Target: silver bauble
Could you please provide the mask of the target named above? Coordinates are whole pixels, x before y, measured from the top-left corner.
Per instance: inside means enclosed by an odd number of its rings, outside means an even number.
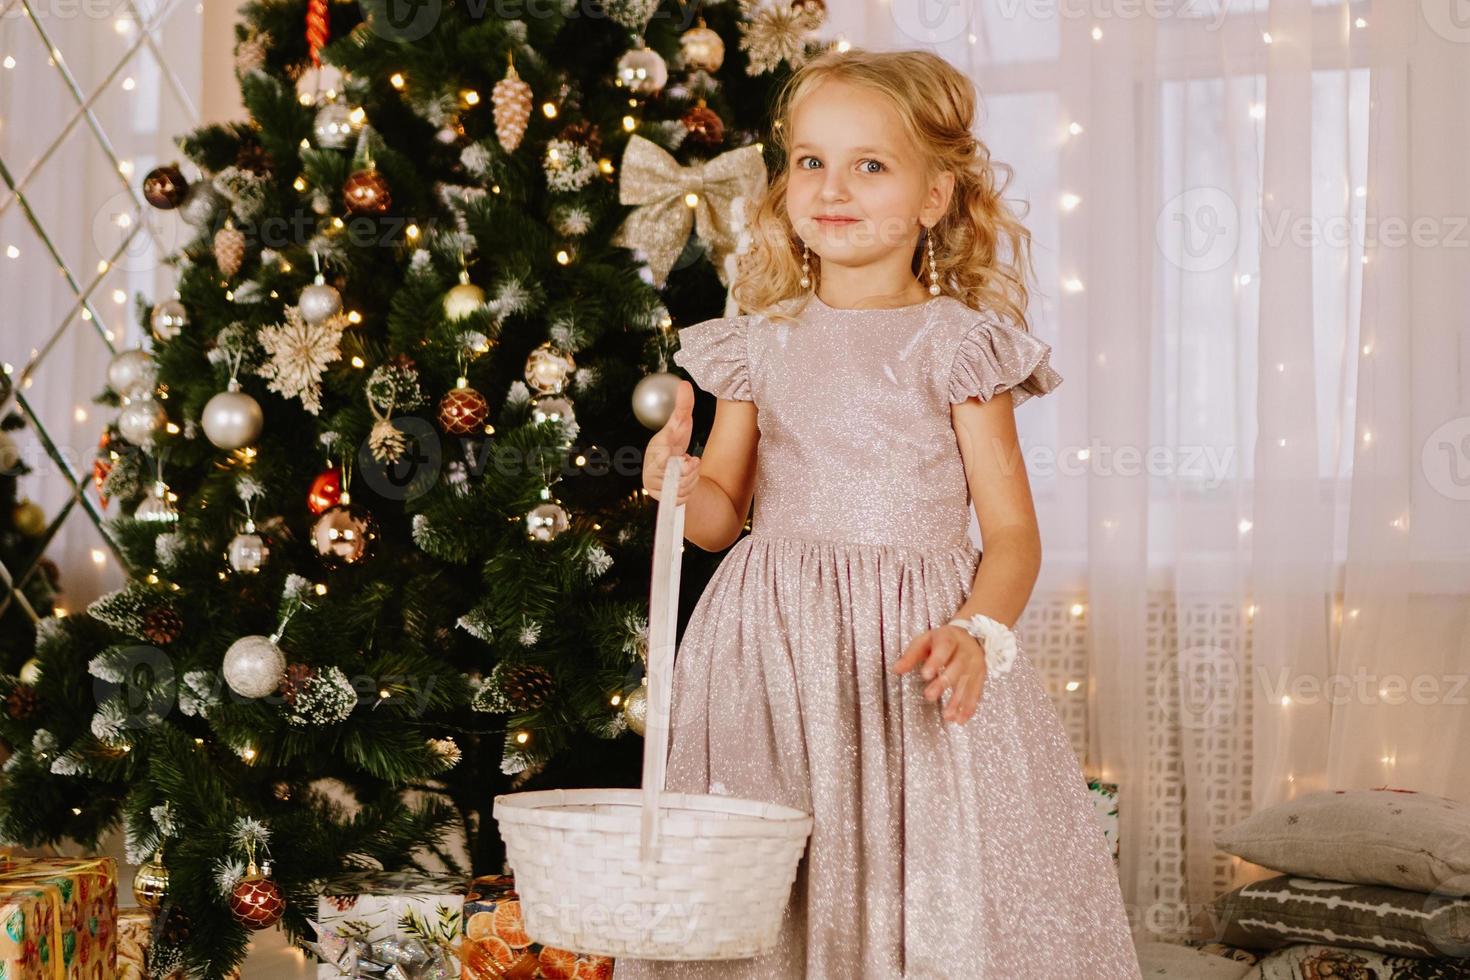
[[[247,574],[254,574],[260,571],[269,556],[269,547],[265,540],[253,530],[253,525],[247,525],[247,528],[232,539],[228,547],[227,556],[231,568],[238,573]]]
[[[569,519],[565,510],[557,503],[547,502],[536,507],[528,514],[526,519],[528,534],[533,540],[545,542],[552,540],[569,527]]]
[[[188,322],[187,310],[178,298],[168,298],[157,304],[153,309],[150,316],[150,326],[153,336],[160,341],[168,341],[177,337]]]
[[[126,399],[137,399],[151,393],[156,382],[156,366],[148,353],[141,349],[129,349],[121,352],[114,356],[108,367],[108,382],[115,393]]]
[[[219,209],[228,205],[228,201],[218,190],[210,179],[202,179],[190,183],[189,190],[184,202],[178,211],[187,223],[202,228],[212,224],[215,214]]]
[[[157,401],[150,397],[128,401],[120,410],[117,420],[117,428],[124,439],[134,445],[146,448],[151,446],[159,434],[163,432],[168,420],[165,411]]]
[[[369,556],[376,536],[375,521],[366,509],[347,503],[331,507],[321,514],[313,526],[311,536],[313,547],[326,565],[336,567],[356,563]]]
[[[298,303],[299,312],[306,322],[313,325],[321,323],[336,315],[342,309],[342,298],[340,293],[335,287],[326,284],[323,276],[318,275],[313,283],[303,289]]]
[[[636,94],[645,95],[655,93],[663,88],[668,78],[668,69],[663,57],[654,50],[645,46],[628,50],[619,60],[617,66],[617,77],[625,87]]]
[[[225,450],[235,450],[252,444],[260,435],[264,421],[262,408],[252,396],[240,390],[238,382],[232,378],[228,389],[215,395],[206,403],[201,416],[201,425],[207,437],[214,446]]]
[[[643,377],[635,387],[632,397],[632,408],[640,423],[650,430],[660,430],[673,414],[680,378],[668,372],[659,372]]]
[[[313,131],[318,147],[331,149],[341,149],[346,147],[354,135],[353,114],[351,108],[340,102],[328,102],[321,107],[316,114],[313,126]]]
[[[168,488],[163,483],[155,483],[134,511],[133,518],[138,521],[160,524],[176,523],[179,517],[177,509],[169,498]]]
[[[575,371],[575,361],[570,353],[554,347],[549,341],[535,348],[528,356],[524,374],[526,382],[539,394],[560,393],[565,385],[568,377]]]
[[[563,441],[575,440],[580,432],[572,402],[560,395],[542,395],[534,400],[531,411],[532,420],[537,424],[549,421],[557,421],[563,424]]]
[[[251,635],[238,638],[226,652],[223,663],[223,673],[227,684],[235,693],[248,698],[266,697],[276,691],[284,677],[286,665],[285,653],[267,636]]]
[[[444,299],[444,313],[451,322],[461,320],[471,315],[484,305],[486,298],[482,288],[467,281],[463,281],[446,292]]]
[[[623,702],[622,709],[630,729],[640,735],[645,735],[648,690],[645,682],[628,694]]]

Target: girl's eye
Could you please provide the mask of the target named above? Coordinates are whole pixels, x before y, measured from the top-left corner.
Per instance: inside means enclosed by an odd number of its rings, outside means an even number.
[[[860,163],[864,173],[877,173],[887,168],[881,162],[874,159],[866,159]],[[867,169],[870,164],[875,169]]]
[[[809,156],[802,156],[797,163],[799,169],[814,169],[806,166],[807,161],[820,165],[820,162],[815,157]]]

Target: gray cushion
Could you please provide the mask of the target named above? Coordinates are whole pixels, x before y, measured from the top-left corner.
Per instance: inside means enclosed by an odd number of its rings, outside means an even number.
[[[1421,793],[1386,789],[1362,789],[1313,792],[1262,810],[1217,836],[1215,843],[1222,850],[1277,872],[1330,881],[1386,885],[1413,891],[1470,895],[1470,804]]]
[[[1250,964],[1205,952],[1188,946],[1161,942],[1143,942],[1136,945],[1142,974],[1145,980],[1158,980],[1165,977],[1171,980],[1240,980],[1251,968]]]

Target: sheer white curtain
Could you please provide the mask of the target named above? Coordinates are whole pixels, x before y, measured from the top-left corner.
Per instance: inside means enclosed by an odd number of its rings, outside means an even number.
[[[985,104],[977,134],[1016,172],[1010,190],[1035,237],[1039,284],[1031,313],[1067,383],[1018,413],[1046,548],[1044,575],[1021,628],[1032,646],[1085,644],[1086,715],[1080,744],[1089,772],[1121,785],[1123,890],[1140,933],[1182,937],[1200,906],[1242,877],[1262,874],[1214,850],[1213,834],[1252,811],[1312,789],[1386,785],[1470,799],[1470,705],[1470,236],[1469,27],[1452,16],[1453,4],[1280,0],[1145,5],[871,0],[830,7],[826,34],[869,48],[929,47],[971,74]],[[1056,630],[1049,609],[1067,609],[1075,629]]]
[[[121,580],[116,557],[87,512],[107,518],[117,509],[103,510],[91,482],[92,455],[111,411],[91,401],[104,384],[111,351],[144,343],[134,304],[139,294],[151,301],[173,289],[173,275],[160,258],[181,241],[184,230],[176,214],[156,211],[141,200],[141,178],[155,165],[181,159],[173,138],[198,124],[203,4],[190,0],[104,0],[58,3],[0,0],[0,360],[9,366],[19,400],[31,418],[16,442],[34,472],[22,480],[21,491],[40,504],[57,527],[44,550],[61,571],[61,606],[75,610]]]

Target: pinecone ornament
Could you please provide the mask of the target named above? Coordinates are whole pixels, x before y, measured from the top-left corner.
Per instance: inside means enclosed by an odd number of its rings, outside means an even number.
[[[532,89],[518,74],[511,63],[505,77],[494,85],[492,93],[493,112],[498,140],[507,153],[514,152],[524,136],[532,110]]]
[[[237,153],[236,164],[238,168],[264,176],[270,175],[274,168],[274,160],[271,153],[258,143],[247,143],[242,145]]]
[[[586,146],[591,156],[595,158],[601,156],[602,144],[601,137],[597,127],[591,122],[587,120],[581,120],[565,125],[558,138]]]
[[[190,939],[191,923],[188,915],[183,907],[175,903],[168,903],[158,914],[155,922],[154,931],[157,942],[165,946],[179,946],[184,944]]]
[[[17,684],[6,699],[7,712],[10,718],[17,721],[24,721],[33,717],[38,713],[40,706],[39,697],[34,688],[26,684]]]
[[[244,260],[246,243],[244,234],[234,227],[231,220],[227,220],[226,224],[216,232],[213,241],[213,249],[217,265],[221,273],[227,278],[232,278],[239,272]]]
[[[160,606],[149,610],[144,614],[142,628],[143,636],[156,646],[165,646],[177,640],[182,632],[184,624],[181,616],[170,607]]]
[[[548,700],[554,689],[554,682],[550,674],[542,667],[530,664],[520,664],[507,667],[501,679],[501,689],[506,699],[519,711],[529,711],[537,709]]]
[[[308,665],[302,663],[288,664],[285,679],[282,683],[280,689],[284,700],[287,705],[294,705],[297,694],[301,691],[307,682],[315,675],[315,671]]]

